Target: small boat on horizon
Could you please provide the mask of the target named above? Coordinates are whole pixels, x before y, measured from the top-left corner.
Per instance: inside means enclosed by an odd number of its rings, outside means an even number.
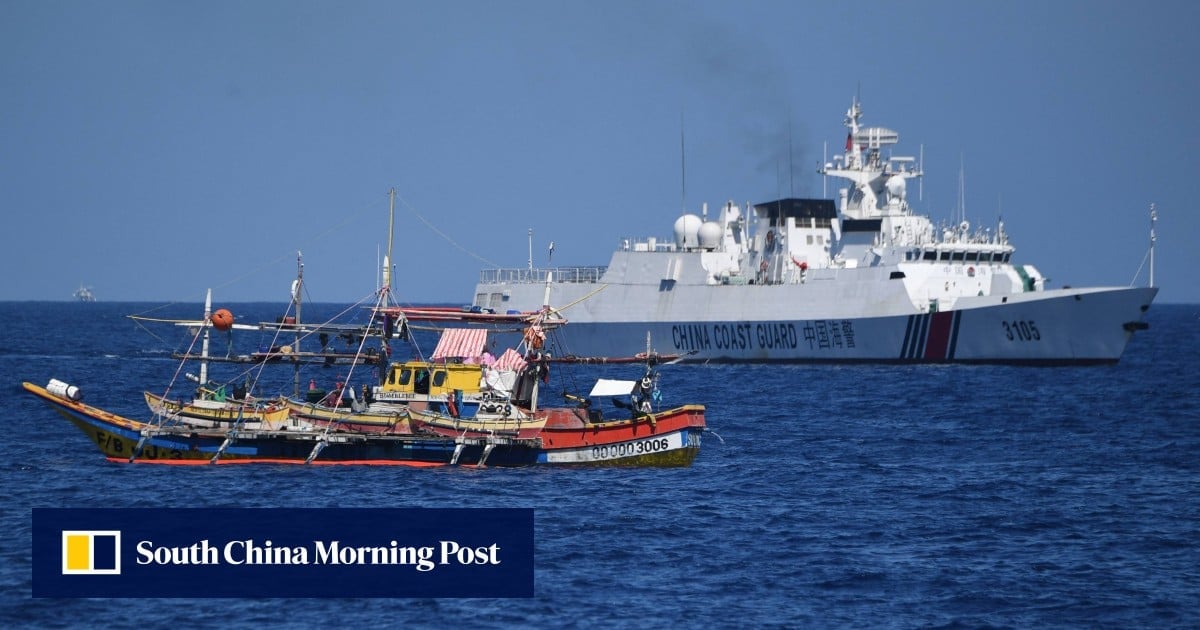
[[[95,302],[96,300],[95,296],[91,288],[81,284],[78,289],[75,290],[73,294],[74,299],[80,302]]]

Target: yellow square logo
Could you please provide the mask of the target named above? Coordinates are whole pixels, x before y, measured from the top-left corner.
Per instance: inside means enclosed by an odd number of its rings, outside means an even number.
[[[62,533],[62,575],[120,575],[120,531],[64,531]]]

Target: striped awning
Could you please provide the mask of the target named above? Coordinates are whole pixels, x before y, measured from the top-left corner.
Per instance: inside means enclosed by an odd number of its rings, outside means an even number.
[[[510,347],[497,360],[493,367],[499,370],[503,370],[520,371],[528,364],[519,353]]]
[[[449,328],[443,331],[432,357],[433,361],[456,358],[478,362],[487,341],[487,329],[471,329]]]

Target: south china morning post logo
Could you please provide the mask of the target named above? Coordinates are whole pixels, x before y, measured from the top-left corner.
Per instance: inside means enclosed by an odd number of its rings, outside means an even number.
[[[533,597],[533,510],[504,508],[471,509],[383,508],[379,509],[187,508],[80,509],[34,508],[34,597],[244,597],[251,592],[257,597]]]
[[[394,540],[376,545],[357,546],[344,544],[341,540],[313,540],[311,544],[290,546],[277,544],[271,540],[259,541],[251,539],[215,542],[205,539],[186,546],[157,546],[152,540],[141,540],[136,545],[136,564],[184,567],[193,565],[262,566],[282,565],[387,566],[408,566],[419,572],[428,572],[444,566],[502,565],[502,549],[498,543],[476,547],[465,546],[454,540],[439,540],[436,545],[403,545]]]
[[[121,532],[113,530],[92,531],[66,530],[61,532],[62,555],[61,570],[62,575],[121,575],[121,558],[120,554]]]

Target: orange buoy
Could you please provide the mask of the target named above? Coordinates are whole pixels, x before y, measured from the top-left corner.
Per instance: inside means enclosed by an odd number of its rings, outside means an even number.
[[[218,330],[226,331],[231,329],[234,323],[234,316],[228,309],[219,309],[212,314],[211,318],[212,326]]]

